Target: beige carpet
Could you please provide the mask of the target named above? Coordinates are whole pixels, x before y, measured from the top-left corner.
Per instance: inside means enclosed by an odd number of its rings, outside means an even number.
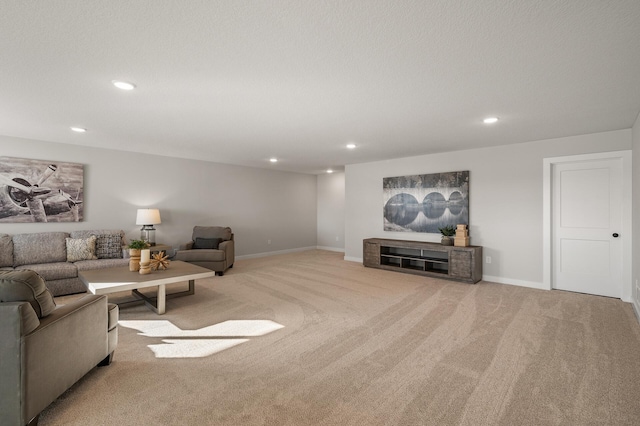
[[[630,305],[614,299],[556,291],[542,291],[484,282],[470,285],[366,268],[359,264],[342,260],[342,253],[311,251],[301,253],[240,261],[226,275],[196,282],[196,295],[169,300],[166,314],[159,317],[141,305],[121,310],[120,342],[112,365],[92,371],[41,414],[40,425],[544,425],[640,425],[640,328]]]

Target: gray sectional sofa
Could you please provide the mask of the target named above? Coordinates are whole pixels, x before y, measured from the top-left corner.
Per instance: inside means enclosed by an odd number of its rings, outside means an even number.
[[[37,272],[46,282],[46,286],[54,296],[86,292],[86,287],[78,277],[78,272],[82,270],[106,268],[127,265],[129,260],[123,257],[123,247],[125,243],[124,231],[120,230],[81,230],[69,232],[49,232],[9,235],[0,233],[0,270],[21,270],[28,269]],[[91,256],[71,251],[76,242],[82,242],[95,238],[95,253]]]

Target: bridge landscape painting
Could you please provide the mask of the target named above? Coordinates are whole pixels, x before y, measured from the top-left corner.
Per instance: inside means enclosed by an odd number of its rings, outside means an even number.
[[[0,222],[17,222],[21,223],[36,222],[77,222],[83,220],[83,200],[84,196],[83,181],[83,165],[77,163],[59,162],[7,157],[0,157]]]
[[[440,233],[439,228],[450,225],[454,227],[458,224],[469,224],[469,171],[439,173],[383,178],[384,224],[384,231],[420,232],[427,233]]]

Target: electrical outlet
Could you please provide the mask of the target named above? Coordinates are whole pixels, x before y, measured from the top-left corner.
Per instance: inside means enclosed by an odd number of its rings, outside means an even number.
[[[335,237],[336,241],[339,241],[339,239],[340,241],[339,236],[337,236]]]
[[[486,262],[487,264],[491,264],[492,260],[490,256],[486,256]]]
[[[271,240],[269,240],[271,239],[267,240],[267,244],[270,245],[271,244]]]

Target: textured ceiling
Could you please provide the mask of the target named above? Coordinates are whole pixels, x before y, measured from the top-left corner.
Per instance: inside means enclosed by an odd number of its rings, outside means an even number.
[[[65,1],[3,0],[0,6],[0,134],[42,140],[316,174],[354,163],[629,128],[640,112],[640,0],[527,0],[335,1],[87,0]],[[117,90],[109,83],[116,78],[134,82],[139,87],[130,93]],[[482,118],[494,115],[502,119],[493,127],[482,124]],[[87,127],[86,134],[71,133],[69,126]],[[359,147],[351,152],[344,147],[354,141]],[[267,161],[272,155],[281,159],[276,165]]]

